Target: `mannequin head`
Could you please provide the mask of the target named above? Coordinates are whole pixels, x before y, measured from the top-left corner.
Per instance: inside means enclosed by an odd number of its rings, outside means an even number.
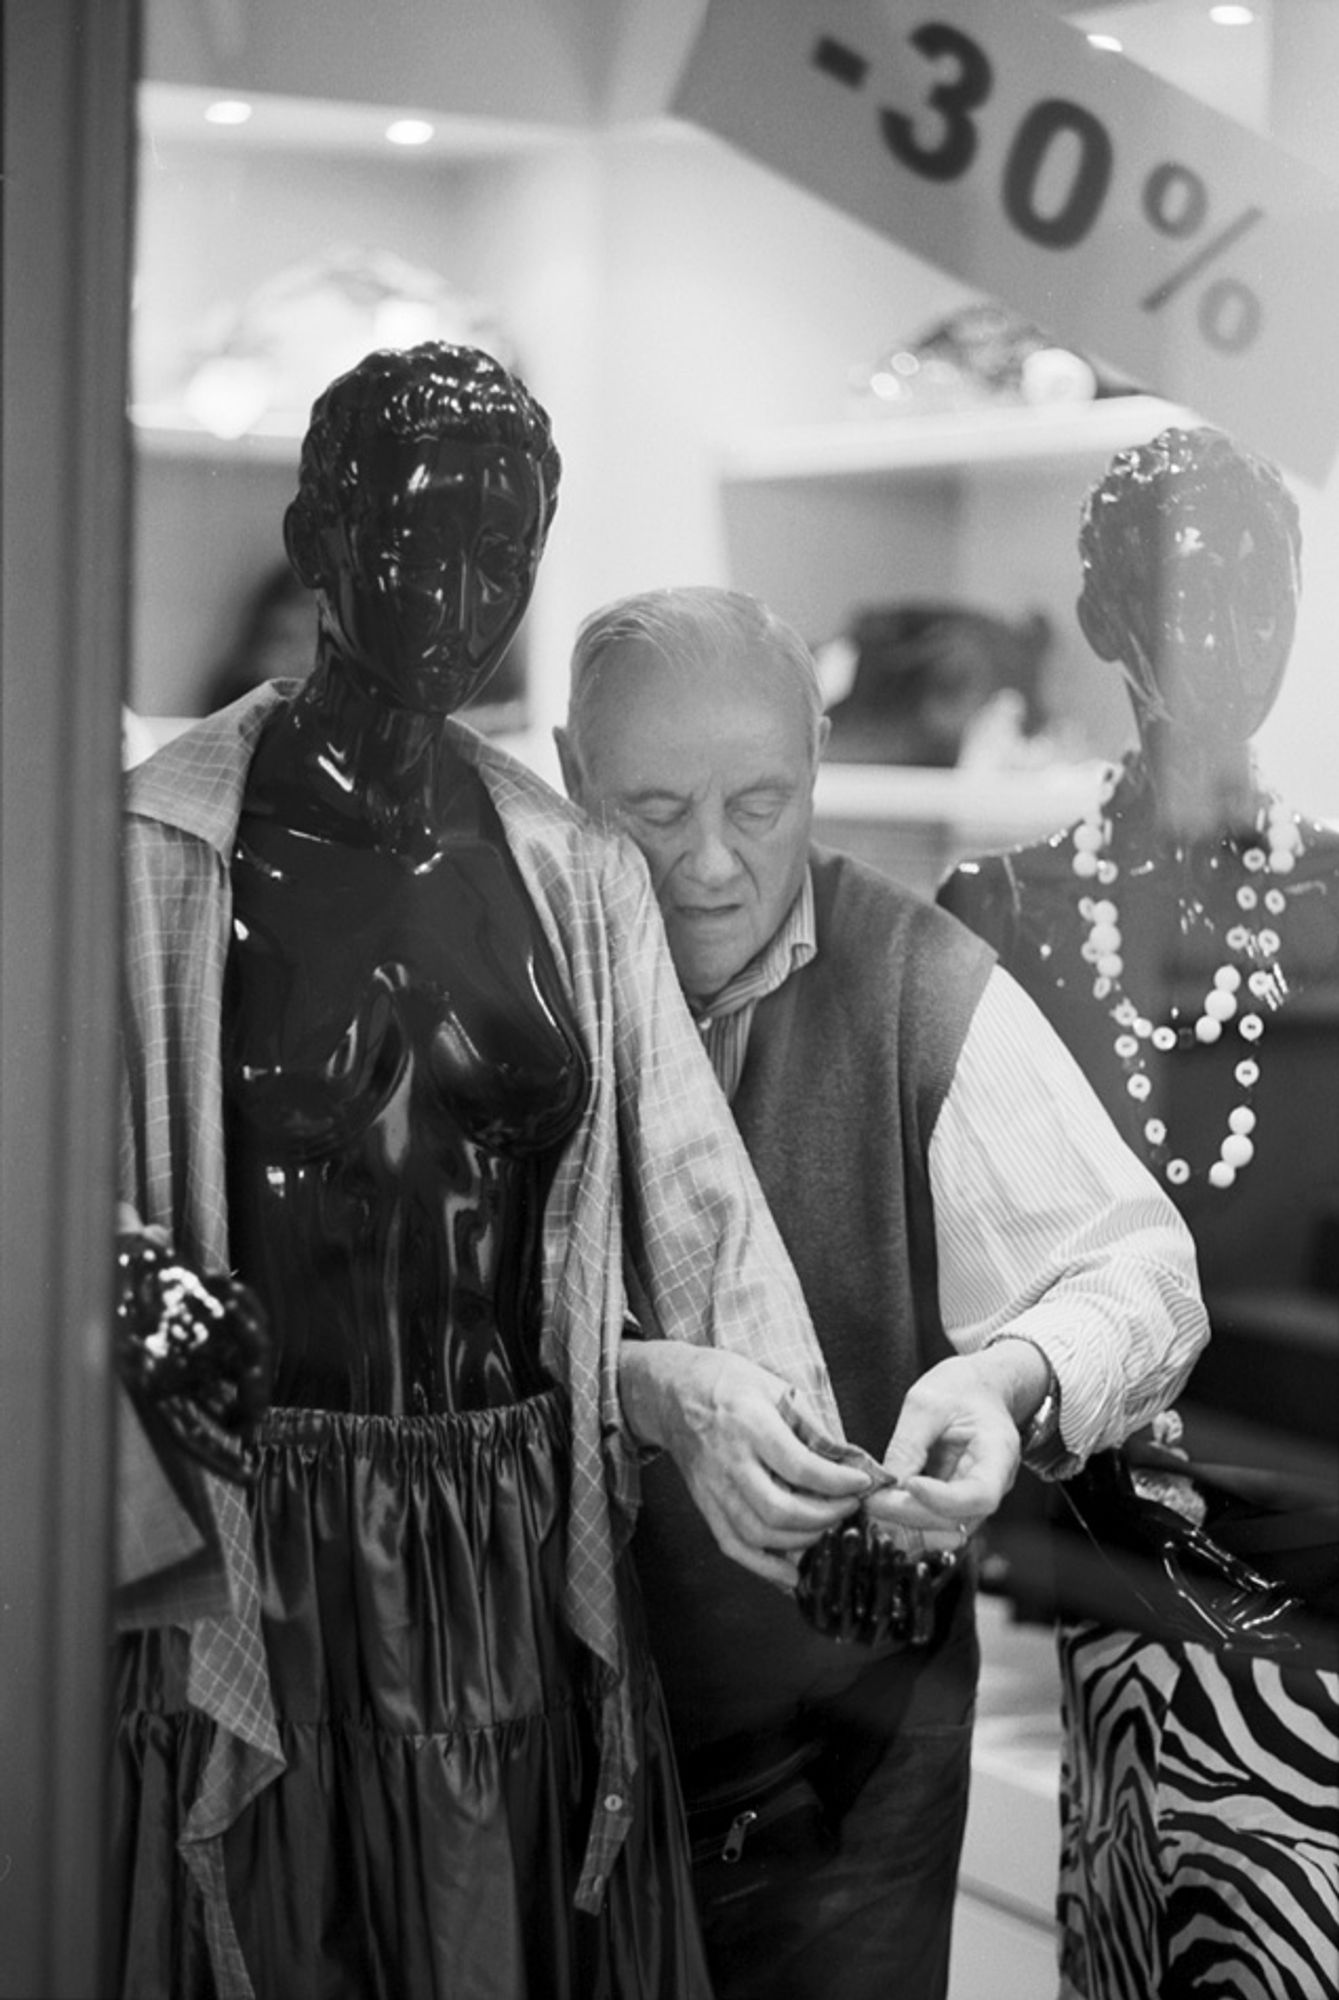
[[[299,490],[285,517],[285,544],[300,581],[317,593],[323,659],[403,708],[447,713],[476,695],[512,640],[527,606],[557,499],[560,465],[546,414],[516,377],[477,349],[428,342],[413,349],[374,351],[317,399],[302,450]]]
[[[1262,725],[1278,693],[1294,635],[1299,582],[1300,530],[1296,505],[1277,470],[1214,429],[1165,430],[1149,444],[1119,452],[1084,504],[1079,542],[1084,581],[1076,612],[1083,631],[1099,657],[1121,664],[1142,736],[1155,726],[1203,745],[1242,746]]]

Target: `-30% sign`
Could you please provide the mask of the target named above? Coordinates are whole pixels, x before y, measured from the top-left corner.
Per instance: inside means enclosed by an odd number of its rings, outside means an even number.
[[[1083,242],[1098,220],[1110,190],[1115,148],[1108,126],[1087,106],[1067,97],[1045,96],[1032,104],[1019,124],[1005,159],[1000,190],[1003,215],[1026,239],[1053,249],[1068,250]],[[991,96],[995,72],[979,42],[947,22],[929,21],[914,29],[908,40],[942,75],[926,90],[925,107],[932,130],[926,137],[919,117],[889,106],[879,112],[879,126],[888,151],[907,169],[931,181],[949,182],[967,171],[978,151],[976,117]],[[1155,229],[1173,238],[1196,238],[1208,219],[1211,195],[1203,176],[1182,162],[1162,160],[1149,173],[1142,187],[1142,214]],[[1260,330],[1262,307],[1257,295],[1239,278],[1215,277],[1201,295],[1197,318],[1202,336],[1221,353],[1237,353],[1249,347]],[[1140,299],[1146,311],[1160,310],[1262,219],[1264,211],[1253,204],[1195,248],[1193,255]],[[845,86],[860,90],[869,75],[868,59],[844,42],[825,34],[815,44],[812,59],[818,69]],[[1062,178],[1058,197],[1042,198],[1058,174]]]
[[[1081,33],[1032,0],[712,0],[674,108],[881,233],[1150,390],[1188,407],[1304,477],[1324,478],[1339,445],[1339,377],[1330,348],[1339,314],[1339,187],[1248,129],[1123,59],[1095,52]],[[891,323],[890,339],[917,330]]]

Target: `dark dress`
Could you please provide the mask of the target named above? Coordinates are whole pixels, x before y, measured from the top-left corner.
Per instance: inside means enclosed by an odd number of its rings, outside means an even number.
[[[453,800],[451,833],[428,865],[286,826],[262,810],[244,811],[233,866],[234,928],[224,1009],[230,1227],[235,1265],[267,1305],[275,1338],[275,1384],[251,1503],[267,1660],[287,1770],[255,1799],[225,1837],[229,1904],[260,2000],[620,2000],[705,1994],[667,1733],[626,1576],[621,1582],[640,1735],[634,1822],[598,1918],[573,1909],[598,1776],[599,1668],[569,1630],[564,1603],[569,1462],[567,1408],[539,1365],[541,1221],[556,1162],[583,1109],[589,1077],[569,1005],[487,793],[472,773]],[[155,1633],[122,1644],[120,1697],[126,1718],[117,1782],[139,1798],[135,1898],[125,1912],[123,1992],[183,2000],[212,1993],[196,1908],[177,1863],[166,1855],[155,1887],[142,1845],[170,1838],[193,1791],[212,1725],[184,1704],[185,1635]]]

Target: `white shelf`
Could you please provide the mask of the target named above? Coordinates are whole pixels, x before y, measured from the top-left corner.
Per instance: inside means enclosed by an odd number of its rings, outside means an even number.
[[[818,425],[782,427],[740,436],[725,446],[720,462],[721,477],[734,483],[898,476],[912,473],[1044,464],[1104,455],[1124,446],[1145,442],[1169,425],[1199,423],[1191,413],[1151,396],[1129,396],[1051,407],[999,406],[917,416],[864,417]]]
[[[149,456],[221,463],[282,465],[296,470],[303,431],[295,422],[262,419],[256,428],[236,438],[221,438],[192,420],[185,411],[174,405],[132,405],[129,413],[134,438],[138,448]]]
[[[1096,796],[1106,764],[1097,759],[1080,764],[1058,764],[1027,772],[988,772],[887,765],[821,764],[815,790],[815,815],[819,821],[934,826],[1021,841],[1054,831],[1080,816]]]

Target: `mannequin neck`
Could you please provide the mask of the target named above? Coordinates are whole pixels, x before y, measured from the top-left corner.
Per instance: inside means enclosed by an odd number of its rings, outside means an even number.
[[[444,713],[400,708],[377,681],[324,656],[263,745],[264,784],[294,823],[312,814],[370,831],[373,845],[402,856],[416,866],[438,853],[453,824],[453,799],[470,791],[470,770],[450,745]]]
[[[1139,749],[1127,764],[1127,782],[1121,788],[1126,812],[1142,820],[1150,835],[1170,847],[1182,847],[1216,839],[1252,824],[1262,796],[1248,742],[1219,742],[1148,717],[1141,722]]]

